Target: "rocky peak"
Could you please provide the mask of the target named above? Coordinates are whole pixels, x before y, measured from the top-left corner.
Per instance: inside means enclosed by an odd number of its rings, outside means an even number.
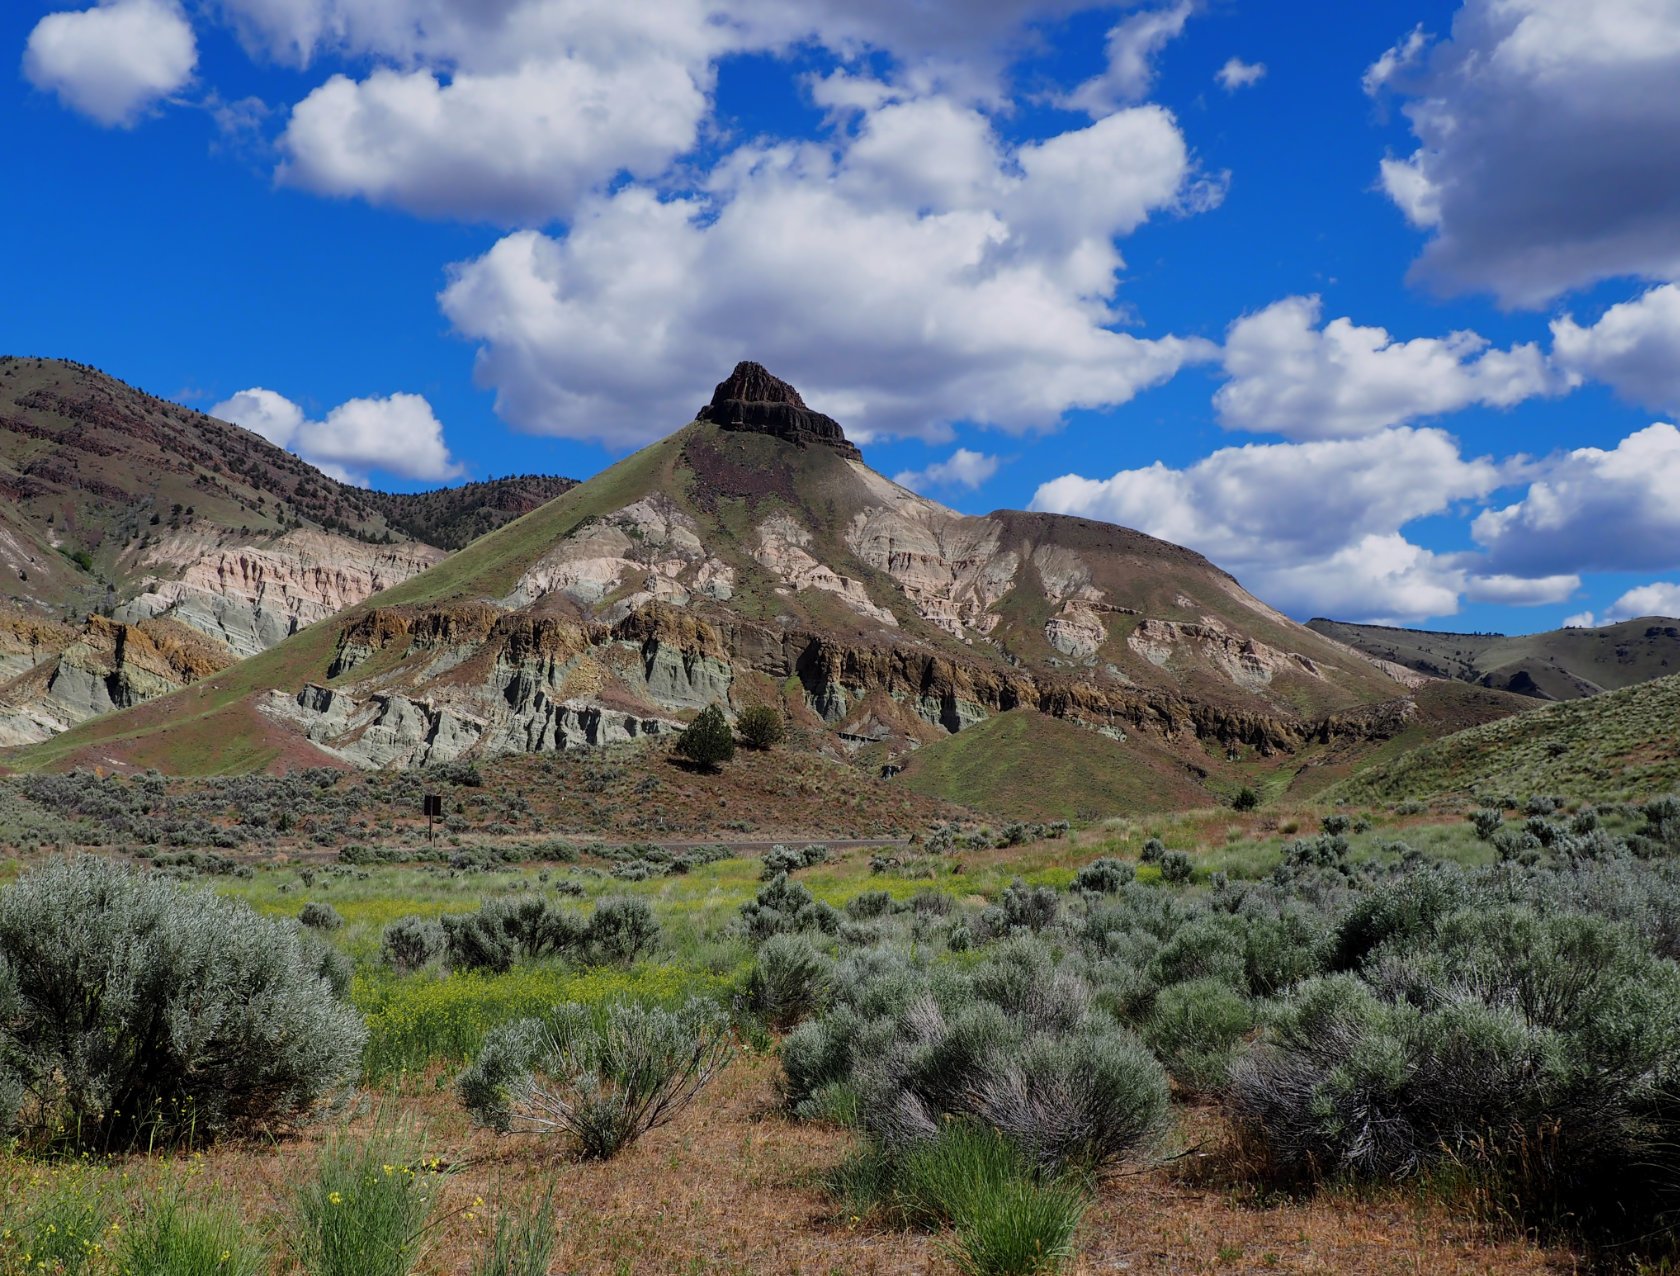
[[[808,408],[796,388],[753,361],[739,362],[729,377],[717,385],[710,403],[699,411],[696,419],[718,425],[721,429],[768,434],[801,447],[817,444],[830,448],[851,459],[862,460],[857,448],[847,440],[840,425],[831,418]]]

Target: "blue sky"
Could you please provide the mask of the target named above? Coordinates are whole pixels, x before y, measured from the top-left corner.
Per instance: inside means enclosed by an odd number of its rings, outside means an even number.
[[[9,155],[7,304],[0,308],[0,351],[71,356],[166,397],[236,419],[344,477],[402,489],[528,470],[585,476],[684,423],[737,358],[760,358],[861,439],[870,464],[963,511],[1032,506],[1119,521],[1198,548],[1289,613],[1510,632],[1680,610],[1680,31],[1674,0],[1466,0],[1462,3],[1170,0],[1114,6],[1074,0],[479,0],[117,0],[81,9],[25,0],[0,14],[13,73],[0,79]]]

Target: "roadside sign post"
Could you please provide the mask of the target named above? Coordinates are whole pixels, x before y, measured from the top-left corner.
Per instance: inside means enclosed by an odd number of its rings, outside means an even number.
[[[424,799],[424,813],[428,820],[428,829],[429,843],[435,846],[435,822],[442,814],[442,796],[435,794],[425,794]]]

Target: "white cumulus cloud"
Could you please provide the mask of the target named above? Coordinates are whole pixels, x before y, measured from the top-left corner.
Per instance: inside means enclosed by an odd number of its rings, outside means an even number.
[[[219,0],[219,5],[251,50],[300,67],[327,51],[438,66],[496,55],[515,57],[540,46],[551,49],[569,41],[586,46],[597,30],[630,20],[645,23],[644,35],[679,29],[705,31],[718,54],[814,42],[852,61],[871,50],[885,53],[923,80],[958,75],[973,80],[1012,53],[1024,29],[1035,23],[1113,6],[1110,0],[896,0],[640,0],[634,5],[615,5],[606,0],[489,0],[483,3],[442,0]]]
[[[1101,74],[1081,85],[1069,96],[1068,104],[1097,116],[1108,113],[1118,106],[1143,100],[1152,88],[1156,72],[1156,59],[1167,44],[1181,34],[1195,7],[1193,0],[1179,0],[1172,4],[1127,15],[1108,32],[1106,43],[1107,66]]]
[[[345,482],[365,483],[366,471],[377,470],[410,479],[443,480],[458,477],[465,471],[450,455],[441,426],[424,396],[400,393],[380,398],[354,398],[334,408],[320,421],[310,420],[299,405],[275,391],[252,386],[213,406],[210,415],[247,428]]]
[[[1387,50],[1367,68],[1362,78],[1362,85],[1367,95],[1374,95],[1391,84],[1401,72],[1415,68],[1429,43],[1429,38],[1420,24],[1401,40]]]
[[[1611,306],[1596,323],[1583,328],[1569,315],[1552,322],[1554,360],[1573,375],[1605,382],[1625,399],[1655,410],[1680,413],[1680,286],[1668,284],[1653,288],[1631,301]]]
[[[1197,549],[1234,574],[1260,596],[1297,615],[1327,614],[1346,619],[1407,621],[1455,613],[1472,571],[1453,556],[1441,556],[1408,541],[1400,530],[1411,521],[1442,512],[1458,500],[1485,496],[1502,482],[1502,469],[1487,459],[1463,458],[1456,442],[1442,430],[1401,428],[1355,438],[1223,448],[1181,470],[1159,463],[1098,479],[1069,474],[1041,485],[1032,502],[1033,508],[1109,520]]]
[[[1234,322],[1228,334],[1223,357],[1227,381],[1215,394],[1216,411],[1225,428],[1276,433],[1299,439],[1348,437],[1480,404],[1507,407],[1531,397],[1560,390],[1567,382],[1549,366],[1536,344],[1519,345],[1507,350],[1493,349],[1474,332],[1456,332],[1445,337],[1398,340],[1382,327],[1359,326],[1343,316],[1318,327],[1322,308],[1318,297],[1297,296],[1285,299]]]
[[[1314,562],[1267,564],[1244,577],[1257,583],[1262,597],[1300,616],[1317,615],[1375,624],[1403,624],[1456,613],[1464,586],[1464,573],[1442,557],[1413,543],[1398,533],[1366,536]]]
[[[1413,270],[1415,277],[1444,292],[1488,291],[1508,305],[1538,306],[1561,293],[1621,275],[1664,282],[1680,276],[1680,166],[1671,161],[1680,145],[1680,7],[1667,0],[1466,0],[1455,17],[1450,37],[1432,44],[1418,29],[1366,71],[1366,90],[1398,94],[1418,143],[1412,154],[1382,163],[1381,183],[1411,222],[1434,233]]]
[[[1621,440],[1614,449],[1580,448],[1546,461],[1520,501],[1481,513],[1472,524],[1472,535],[1486,550],[1493,569],[1524,574],[1610,570],[1663,570],[1680,567],[1680,431],[1672,424],[1656,423]]]
[[[1599,617],[1588,611],[1569,616],[1563,623],[1564,628],[1585,628],[1618,623],[1622,621],[1647,617],[1670,619],[1680,617],[1680,583],[1666,582],[1654,582],[1627,590]]]
[[[1464,594],[1471,601],[1501,605],[1532,606],[1562,602],[1574,595],[1581,585],[1581,577],[1573,572],[1554,575],[1529,578],[1507,574],[1470,575],[1465,578]]]
[[[518,231],[454,270],[440,305],[459,333],[480,343],[477,377],[497,392],[497,412],[521,430],[633,447],[659,437],[691,418],[706,389],[740,358],[755,358],[799,385],[810,401],[862,438],[886,433],[948,439],[952,421],[969,421],[1016,431],[1054,426],[1069,408],[1118,405],[1213,351],[1205,341],[1117,332],[1118,237],[1179,199],[1194,170],[1173,116],[1158,107],[1134,107],[1046,140],[1007,149],[980,112],[939,99],[884,99],[836,141],[741,147],[721,161],[704,193],[671,199],[637,184],[585,202],[564,236]]]
[[[930,0],[912,5],[880,0],[504,0],[478,4],[441,0],[217,0],[216,8],[254,56],[305,69],[328,55],[353,64],[354,74],[334,74],[294,105],[281,142],[280,180],[323,194],[361,198],[423,214],[530,226],[570,218],[584,195],[609,189],[623,178],[657,179],[694,148],[712,112],[717,66],[730,55],[821,46],[850,66],[881,52],[896,84],[921,92],[948,91],[963,100],[1003,104],[1002,72],[1030,24],[1104,6],[1093,0]]]
[[[894,481],[901,485],[919,491],[930,489],[963,487],[974,491],[985,484],[998,470],[1000,461],[998,457],[959,447],[944,460],[933,463],[920,470],[907,470],[894,475]]]
[[[1680,616],[1680,583],[1668,582],[1653,582],[1627,591],[1610,606],[1605,618],[1607,623],[1647,616],[1671,618]]]
[[[174,0],[112,0],[90,9],[49,13],[38,22],[28,38],[23,61],[24,74],[35,87],[55,94],[67,105],[106,126],[131,126],[153,105],[184,87],[191,79],[198,58],[194,32]]]
[[[278,173],[282,181],[328,195],[355,196],[425,215],[462,217],[504,223],[541,222],[566,214],[582,196],[622,174],[655,176],[693,145],[708,107],[709,73],[657,44],[630,43],[623,58],[594,60],[571,56],[534,60],[508,70],[483,73],[459,71],[446,81],[430,70],[377,69],[361,81],[337,74],[295,106],[280,143],[286,157]]]
[[[1216,80],[1228,93],[1257,84],[1266,75],[1268,67],[1263,63],[1248,63],[1239,57],[1231,56],[1214,75]]]

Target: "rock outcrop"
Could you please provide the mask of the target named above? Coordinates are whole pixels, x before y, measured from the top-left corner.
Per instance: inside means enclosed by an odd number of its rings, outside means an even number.
[[[1312,659],[1298,653],[1283,652],[1247,636],[1232,633],[1223,622],[1211,616],[1193,624],[1150,619],[1140,620],[1126,641],[1132,649],[1159,667],[1181,658],[1195,659],[1218,671],[1239,686],[1255,692],[1270,685],[1276,675],[1285,671],[1322,679],[1323,673]]]
[[[338,623],[331,657],[313,643],[308,666],[266,656],[273,678],[255,699],[265,729],[304,735],[311,746],[352,765],[380,767],[579,747],[669,734],[704,706],[785,705],[807,746],[897,757],[1001,713],[1027,709],[1089,728],[1078,737],[1094,749],[1147,749],[1154,762],[1205,777],[1210,767],[1392,733],[1413,719],[1410,682],[1281,616],[1195,552],[1100,522],[1022,511],[962,516],[870,471],[835,425],[757,364],[742,364],[719,387],[699,420],[476,545],[467,568],[450,567],[405,585],[402,605],[363,602]],[[179,572],[145,597],[172,615],[196,616],[248,649],[418,571],[424,557],[369,548],[368,557],[305,561],[307,546],[291,539],[265,556],[242,546],[173,555]],[[249,718],[248,679],[236,691]]]
[[[652,601],[682,606],[697,596],[726,602],[733,594],[736,580],[735,568],[710,555],[700,539],[694,519],[680,510],[667,495],[655,494],[601,518],[588,521],[524,571],[502,604],[512,607],[526,606],[555,593],[589,607],[609,600],[618,617]]]
[[[78,631],[66,625],[27,613],[0,610],[0,686],[52,661],[77,638]]]
[[[404,694],[392,689],[340,689],[311,684],[292,697],[275,692],[259,706],[272,718],[300,725],[310,741],[332,755],[362,767],[405,766],[449,761],[468,753],[534,752],[599,745],[680,730],[682,723],[669,714],[728,700],[734,675],[722,637],[711,625],[677,609],[649,604],[612,626],[514,613],[470,604],[438,609],[378,608],[344,630],[328,676],[342,679],[382,654],[407,662],[405,681],[426,686],[425,694]]]
[[[898,627],[897,618],[891,611],[874,603],[863,581],[840,574],[808,552],[812,542],[811,532],[790,516],[778,513],[767,519],[758,527],[752,556],[760,565],[784,582],[789,591],[814,590],[835,595],[859,615],[892,628]]]
[[[225,669],[237,659],[232,651],[191,628],[167,619],[150,619],[129,625],[95,615],[64,645],[0,687],[0,744],[23,744],[43,740],[81,722],[161,696]]]
[[[276,645],[298,631],[434,566],[446,556],[442,551],[414,543],[389,546],[372,545],[320,532],[298,530],[266,544],[199,545],[165,542],[148,553],[147,561],[153,568],[178,569],[175,578],[154,578],[142,592],[117,610],[120,619],[137,620],[166,615],[216,638],[244,657]]]
[[[756,362],[743,361],[716,387],[710,403],[700,409],[696,419],[716,424],[725,430],[768,434],[801,447],[815,445],[827,447],[850,459],[862,461],[858,449],[847,440],[840,425],[831,418],[808,408],[797,390]]]
[[[855,515],[846,531],[846,543],[860,559],[893,579],[923,619],[956,638],[963,638],[966,630],[989,634],[999,619],[992,609],[1014,585],[1020,563],[1019,554],[1001,547],[1001,529],[983,520],[965,518],[895,487],[881,504]]]

